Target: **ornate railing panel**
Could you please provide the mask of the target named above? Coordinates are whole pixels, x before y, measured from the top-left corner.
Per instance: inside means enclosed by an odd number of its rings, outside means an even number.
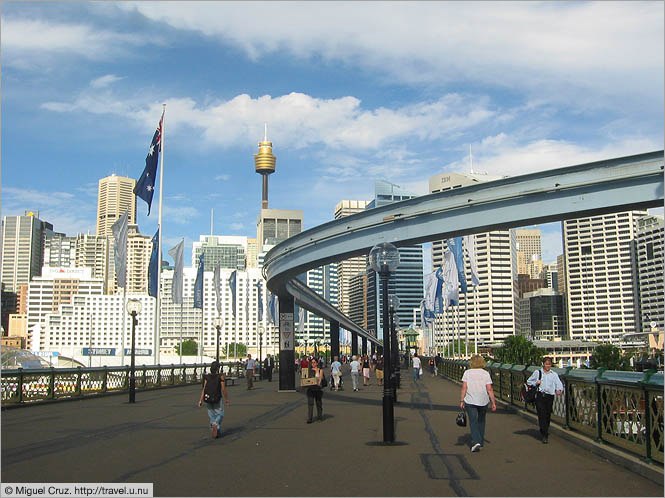
[[[559,375],[564,385],[564,392],[554,400],[552,422],[558,424],[565,430],[573,430],[662,464],[665,434],[663,423],[664,396],[663,391],[663,373],[651,371],[645,372],[619,372],[600,370],[574,369],[569,367],[565,369],[554,369]],[[533,405],[525,406],[518,395],[522,385],[537,368],[489,362],[486,367],[492,378],[496,397],[513,405],[518,409],[535,412]],[[458,370],[468,368],[468,363],[455,360],[444,360],[440,371],[442,376],[459,382],[461,375]]]

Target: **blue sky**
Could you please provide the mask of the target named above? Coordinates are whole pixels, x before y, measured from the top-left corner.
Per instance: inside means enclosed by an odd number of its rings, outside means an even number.
[[[473,147],[474,169],[494,175],[513,175],[662,149],[664,132],[663,99],[664,19],[663,2],[264,2],[2,2],[2,215],[22,214],[25,209],[40,210],[40,217],[69,235],[95,230],[97,181],[111,173],[138,178],[165,102],[164,253],[184,236],[190,254],[192,241],[210,232],[210,210],[215,209],[215,234],[255,236],[262,181],[254,171],[253,157],[266,122],[277,160],[276,173],[270,177],[270,207],[304,210],[305,229],[330,220],[336,203],[343,199],[372,199],[374,179],[385,179],[420,194],[426,193],[428,177],[445,171],[468,172],[468,147]],[[543,260],[551,263],[561,251],[559,224],[543,225]],[[149,218],[146,204],[139,199],[138,222],[141,233],[152,235],[156,231],[158,191]]]

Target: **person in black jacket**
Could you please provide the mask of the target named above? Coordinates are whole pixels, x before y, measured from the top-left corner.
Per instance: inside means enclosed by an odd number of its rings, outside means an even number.
[[[272,372],[274,368],[274,360],[269,353],[268,355],[267,353],[267,357],[265,358],[263,367],[268,380],[270,383],[272,380]]]
[[[204,401],[204,396],[206,392],[206,388],[209,384],[216,387],[214,391],[211,389],[207,390],[214,393],[217,400],[216,402],[207,402],[207,409],[212,431],[212,438],[216,438],[221,437],[221,425],[224,415],[224,405],[229,405],[230,403],[228,396],[224,379],[224,374],[219,374],[220,364],[216,361],[212,361],[210,368],[210,374],[205,375],[203,387],[198,405],[200,409]]]

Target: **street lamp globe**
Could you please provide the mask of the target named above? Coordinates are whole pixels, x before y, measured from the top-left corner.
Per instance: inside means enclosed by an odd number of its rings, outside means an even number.
[[[142,310],[142,304],[140,300],[136,299],[128,299],[126,306],[126,309],[129,314],[135,314],[139,315]]]
[[[400,263],[400,257],[398,249],[393,245],[387,242],[376,244],[371,250],[369,256],[369,262],[372,269],[379,273],[393,273],[398,267]]]
[[[224,324],[224,321],[222,317],[220,316],[214,319],[214,326],[217,327],[222,328]]]
[[[389,296],[389,304],[391,308],[395,311],[399,309],[400,304],[400,300],[398,296],[393,294]]]

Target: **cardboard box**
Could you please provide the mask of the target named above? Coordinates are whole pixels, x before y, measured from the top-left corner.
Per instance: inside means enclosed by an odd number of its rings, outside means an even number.
[[[317,384],[317,379],[314,377],[305,377],[301,379],[301,387],[305,387],[312,386]]]

